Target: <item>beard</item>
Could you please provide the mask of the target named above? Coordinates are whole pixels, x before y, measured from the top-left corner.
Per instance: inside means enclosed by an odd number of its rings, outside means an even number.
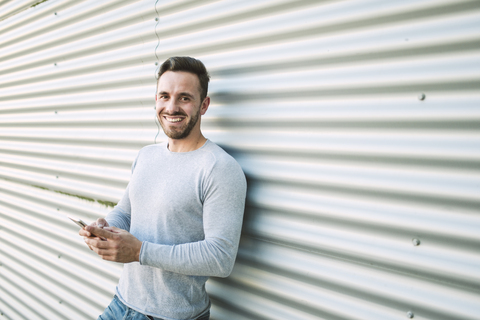
[[[185,123],[179,128],[170,129],[167,123],[165,126],[161,120],[162,114],[159,115],[159,121],[162,128],[164,132],[169,138],[174,139],[182,139],[187,138],[198,121],[200,117],[200,107],[198,110],[192,117],[189,121]],[[179,112],[172,114],[167,115],[172,116],[179,115],[186,116],[186,114]]]

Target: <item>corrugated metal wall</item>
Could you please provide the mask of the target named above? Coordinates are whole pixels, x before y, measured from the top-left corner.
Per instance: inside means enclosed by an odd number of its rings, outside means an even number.
[[[140,147],[166,139],[155,124],[154,103],[156,63],[172,55],[192,55],[204,61],[212,76],[211,90],[212,104],[203,121],[204,134],[234,155],[247,174],[249,185],[244,232],[235,270],[229,278],[209,280],[213,319],[439,319],[480,319],[480,1],[441,0],[357,1],[178,1],[18,0],[0,2],[0,319],[94,319],[109,302],[122,266],[100,260],[86,248],[67,214],[89,221],[104,215],[119,199],[129,179],[131,163]]]

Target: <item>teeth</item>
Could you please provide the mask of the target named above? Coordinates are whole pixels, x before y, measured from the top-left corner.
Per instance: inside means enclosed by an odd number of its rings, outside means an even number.
[[[179,122],[183,119],[181,118],[175,118],[171,119],[167,118],[166,117],[167,121],[172,122]]]

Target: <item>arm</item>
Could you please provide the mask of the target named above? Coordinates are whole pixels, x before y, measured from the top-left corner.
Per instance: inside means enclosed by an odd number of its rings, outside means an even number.
[[[238,164],[232,161],[220,166],[216,166],[212,172],[205,186],[205,197],[203,205],[203,222],[205,238],[201,241],[174,245],[166,245],[143,242],[139,258],[141,264],[160,268],[166,271],[196,276],[213,276],[226,277],[232,272],[238,248],[242,225],[246,192],[246,181],[243,172]]]
[[[159,268],[166,271],[195,276],[213,276],[226,277],[232,272],[238,248],[242,225],[246,191],[246,182],[245,177],[238,163],[232,159],[222,164],[216,164],[202,186],[204,194],[203,208],[203,218],[204,240],[195,242],[170,245],[153,243],[145,241],[138,246],[138,240],[129,233],[115,228],[100,229],[87,227],[88,231],[103,237],[110,241],[90,240],[86,241],[89,246],[94,247],[97,253],[107,260],[122,262],[140,261],[141,264]],[[122,221],[124,214],[120,211],[114,211],[112,223],[120,223],[115,221]],[[130,253],[127,258],[118,252],[124,246],[137,249],[133,250],[127,249]],[[120,202],[116,209],[123,206]],[[121,202],[125,199],[125,195]]]
[[[131,208],[129,196],[129,187],[127,184],[127,187],[122,198],[114,208],[113,210],[108,213],[105,219],[109,226],[113,226],[125,230],[130,230],[131,216]]]
[[[79,235],[85,237],[85,241],[91,250],[96,251],[94,248],[105,245],[105,243],[90,241],[88,240],[100,240],[94,236],[100,233],[103,234],[102,238],[107,239],[106,236],[111,234],[102,232],[104,227],[116,227],[125,230],[130,230],[131,214],[131,206],[129,196],[129,185],[127,185],[126,189],[121,199],[111,212],[109,212],[105,218],[100,218],[93,222],[87,227],[80,230]],[[133,163],[131,168],[132,174],[134,170],[138,156]]]
[[[109,212],[105,219],[109,226],[113,226],[125,230],[130,230],[131,216],[131,206],[129,194],[129,185],[127,185],[126,189],[121,199],[111,212]],[[132,176],[139,156],[141,150],[132,164],[131,170]]]
[[[125,230],[129,230],[130,228],[131,217],[130,210],[130,202],[128,194],[128,185],[125,192],[121,200],[114,208],[111,212],[109,212],[106,218],[99,218],[88,226],[96,227],[102,229],[105,227],[115,227]],[[92,233],[85,228],[80,230],[79,235],[86,237],[93,237]]]
[[[116,253],[106,252],[104,251],[100,252],[99,249],[104,249],[111,248],[115,249],[120,246],[111,240],[121,240],[118,235],[114,235],[111,231],[115,233],[120,233],[120,231],[124,231],[129,234],[126,230],[130,230],[130,223],[131,219],[130,210],[130,203],[128,193],[128,185],[125,192],[121,200],[107,216],[105,219],[100,218],[93,222],[88,226],[79,230],[79,235],[84,237],[84,241],[90,249],[100,255],[103,259],[112,261],[123,262],[121,261],[115,260],[117,256]],[[138,261],[138,253],[134,255],[135,259],[131,261]],[[107,232],[102,228],[106,227],[109,232]],[[129,258],[122,257],[123,261]]]

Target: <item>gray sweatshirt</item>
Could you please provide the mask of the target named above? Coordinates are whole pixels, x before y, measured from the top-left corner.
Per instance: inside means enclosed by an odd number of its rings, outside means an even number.
[[[116,292],[120,300],[129,307],[147,315],[175,320],[194,319],[209,308],[210,302],[205,290],[205,283],[209,276],[226,277],[231,273],[237,253],[243,218],[246,193],[246,182],[244,174],[238,163],[222,149],[214,143],[208,140],[201,148],[191,152],[177,153],[169,151],[166,143],[147,146],[141,149],[132,167],[132,175],[123,197],[117,205],[106,217],[109,225],[127,230],[142,242],[140,261],[125,264]]]

